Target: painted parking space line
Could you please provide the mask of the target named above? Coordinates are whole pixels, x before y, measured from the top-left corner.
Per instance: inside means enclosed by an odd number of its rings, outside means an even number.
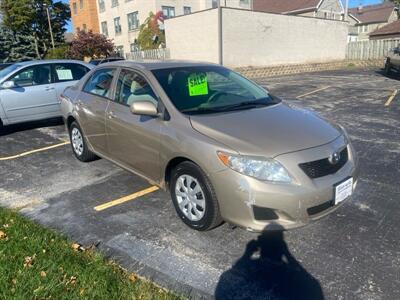
[[[387,107],[391,104],[393,100],[396,96],[398,94],[398,90],[397,89],[393,91],[393,92],[384,105],[386,107]]]
[[[0,161],[3,161],[10,160],[26,156],[36,153],[45,151],[60,147],[66,145],[70,144],[70,142],[68,141],[64,141],[64,142],[57,144],[36,149],[24,152],[16,155],[5,157],[0,157]]]
[[[94,207],[94,210],[98,211],[102,211],[109,208],[134,200],[138,198],[156,191],[160,189],[156,186],[152,186],[150,187],[145,189],[134,193],[130,195],[114,200],[108,202]]]
[[[300,95],[296,97],[297,99],[302,98],[306,96],[314,94],[321,91],[325,90],[329,88],[331,88],[331,86],[327,86],[320,88],[316,90],[314,90],[310,92]]]

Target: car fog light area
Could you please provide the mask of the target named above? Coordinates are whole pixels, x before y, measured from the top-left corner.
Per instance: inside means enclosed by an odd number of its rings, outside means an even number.
[[[244,156],[228,154],[223,152],[218,152],[218,156],[222,163],[235,171],[240,173],[263,181],[267,181],[285,183],[289,183],[292,181],[291,177],[285,168],[277,161],[273,159],[261,158],[255,158]]]

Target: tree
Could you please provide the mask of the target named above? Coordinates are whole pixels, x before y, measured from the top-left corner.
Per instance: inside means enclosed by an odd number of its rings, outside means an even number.
[[[163,18],[161,11],[155,15],[154,13],[150,12],[149,17],[145,21],[140,27],[140,30],[137,41],[140,48],[142,50],[156,49],[165,44],[165,34],[164,30],[161,30],[158,24],[158,21]]]
[[[33,42],[31,46],[36,54],[36,58],[43,59],[51,47],[51,38],[47,16],[46,6],[49,8],[51,22],[55,44],[57,46],[64,43],[64,34],[66,30],[65,26],[70,19],[70,10],[68,5],[60,1],[55,2],[52,0],[2,0],[0,9],[3,15],[3,25],[15,35],[24,36],[30,36],[30,40]]]
[[[106,57],[111,55],[114,51],[114,46],[113,42],[102,34],[93,33],[92,31],[87,32],[85,31],[79,31],[72,42],[69,50],[67,54],[68,57],[82,60],[86,57],[95,58]]]
[[[36,58],[36,54],[34,50],[34,42],[32,36],[15,33],[0,25],[0,62],[10,62],[27,60],[31,60]]]
[[[67,45],[62,45],[52,49],[50,49],[45,58],[48,59],[65,59],[69,50],[69,46]]]
[[[390,2],[394,3],[397,9],[398,20],[399,18],[400,20],[400,0],[384,0],[384,2]]]

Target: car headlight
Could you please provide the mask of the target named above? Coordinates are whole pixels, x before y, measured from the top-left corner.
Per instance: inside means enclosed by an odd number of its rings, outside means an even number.
[[[292,178],[284,167],[277,161],[273,159],[261,158],[257,158],[245,156],[229,154],[222,152],[217,152],[218,156],[222,163],[228,167],[244,175],[250,176],[263,181],[267,181],[284,183],[288,183],[292,182]]]

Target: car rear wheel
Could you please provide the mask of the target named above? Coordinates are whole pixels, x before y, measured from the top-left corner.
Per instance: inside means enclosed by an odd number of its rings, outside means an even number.
[[[76,158],[83,162],[87,162],[95,160],[97,157],[95,154],[88,149],[84,136],[80,127],[77,122],[72,122],[72,123],[69,128],[69,130],[70,140],[73,152]]]
[[[170,187],[170,191],[174,206],[178,215],[186,225],[196,230],[203,231],[209,230],[221,224],[222,220],[220,213],[216,195],[210,181],[204,172],[194,163],[187,161],[178,165],[172,172]]]

